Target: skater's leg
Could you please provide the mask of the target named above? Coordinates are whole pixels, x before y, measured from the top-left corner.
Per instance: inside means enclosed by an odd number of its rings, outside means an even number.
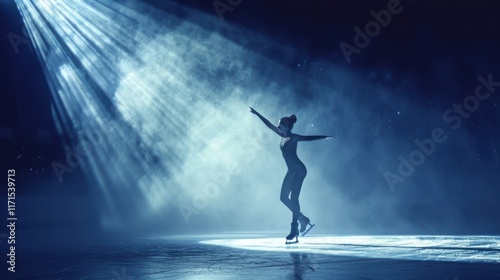
[[[305,170],[304,171],[298,172],[295,173],[292,184],[290,198],[292,208],[291,209],[293,213],[294,219],[294,221],[298,221],[297,220],[300,216],[300,208],[299,197],[302,185],[303,182],[307,173]]]
[[[280,199],[290,210],[290,211],[294,212],[294,208],[292,206],[292,202],[290,198],[289,198],[291,190],[293,185],[294,178],[294,174],[295,173],[288,171],[285,176],[285,177],[283,181],[280,195]]]
[[[307,173],[305,170],[301,172],[297,172],[296,176],[294,177],[294,181],[292,186],[291,195],[291,201],[294,208],[292,222],[297,221],[301,222],[300,223],[300,231],[301,233],[305,231],[307,226],[310,222],[311,221],[300,212],[300,208],[299,197],[303,182]]]
[[[305,174],[299,173],[295,173],[293,179],[290,194],[290,208],[292,212],[292,217],[291,230],[290,234],[286,238],[287,240],[291,240],[295,237],[297,242],[299,242],[297,238],[299,234],[298,224],[298,220],[300,212],[300,206],[298,198],[300,193],[301,186],[305,176]]]

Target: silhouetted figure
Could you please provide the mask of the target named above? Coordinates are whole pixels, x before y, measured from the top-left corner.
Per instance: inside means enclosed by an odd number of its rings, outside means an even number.
[[[298,235],[299,233],[297,220],[301,223],[300,233],[307,232],[310,228],[306,230],[308,224],[310,226],[310,219],[300,212],[299,196],[303,181],[307,173],[305,165],[301,162],[296,153],[298,141],[309,141],[323,139],[331,139],[335,136],[304,136],[292,133],[293,124],[298,120],[295,115],[281,118],[277,127],[275,126],[259,113],[250,107],[250,112],[256,115],[273,131],[281,137],[280,147],[284,159],[288,169],[282,184],[280,199],[290,210],[292,214],[291,232],[286,238],[287,242],[294,239],[298,242]]]

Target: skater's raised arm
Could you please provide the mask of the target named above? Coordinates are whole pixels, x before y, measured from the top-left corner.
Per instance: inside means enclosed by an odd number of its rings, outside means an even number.
[[[336,137],[334,136],[308,136],[298,135],[297,133],[297,141],[311,141],[325,139],[330,140]]]
[[[277,134],[281,136],[282,136],[282,134],[276,126],[274,125],[268,120],[255,110],[251,107],[248,108],[250,108],[250,112],[254,114],[259,117],[264,124]]]

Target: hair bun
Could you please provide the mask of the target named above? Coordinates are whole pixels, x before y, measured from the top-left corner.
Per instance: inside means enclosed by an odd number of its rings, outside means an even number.
[[[296,123],[297,119],[297,118],[295,114],[291,114],[293,115],[290,115],[289,119],[291,120],[292,124]]]

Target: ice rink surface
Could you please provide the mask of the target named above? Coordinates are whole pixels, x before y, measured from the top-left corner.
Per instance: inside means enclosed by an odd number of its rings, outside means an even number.
[[[299,239],[299,244],[285,245],[284,238],[275,233],[243,234],[232,233],[223,235],[161,237],[142,239],[126,239],[69,247],[54,248],[34,247],[29,254],[25,252],[16,259],[16,273],[9,273],[5,279],[114,279],[118,280],[147,279],[397,279],[439,279],[443,280],[486,279],[500,279],[500,236],[382,236],[312,235]]]

